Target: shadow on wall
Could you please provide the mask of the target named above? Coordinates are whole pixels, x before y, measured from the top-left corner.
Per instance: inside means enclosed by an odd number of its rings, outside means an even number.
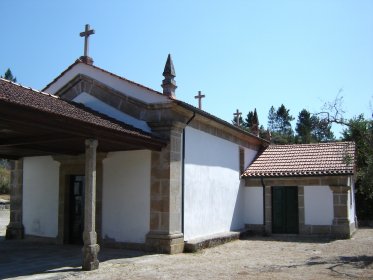
[[[244,229],[245,225],[244,214],[245,209],[244,192],[244,182],[245,181],[241,180],[239,189],[237,195],[233,213],[230,229],[231,231]]]

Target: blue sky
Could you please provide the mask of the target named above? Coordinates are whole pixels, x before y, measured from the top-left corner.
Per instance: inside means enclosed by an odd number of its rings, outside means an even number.
[[[90,38],[90,55],[97,66],[160,91],[164,64],[168,53],[172,54],[177,76],[177,98],[197,106],[197,101],[194,97],[200,89],[207,96],[203,101],[203,109],[229,122],[237,108],[245,114],[257,107],[260,123],[266,126],[268,111],[272,105],[277,108],[283,103],[295,118],[303,108],[317,113],[325,102],[334,100],[341,88],[344,101],[345,117],[350,118],[364,112],[366,118],[372,114],[373,96],[373,1],[316,0],[270,1],[238,1],[201,0],[177,1],[116,1],[110,0],[100,1],[46,0],[0,1],[1,18],[0,71],[2,75],[9,66],[20,83],[40,90],[83,54],[83,39],[78,36],[88,22],[97,33]]]

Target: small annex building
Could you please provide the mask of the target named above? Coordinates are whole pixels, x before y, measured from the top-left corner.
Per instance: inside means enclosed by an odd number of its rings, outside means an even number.
[[[162,92],[156,91],[93,65],[92,60],[83,57],[72,64],[40,92],[0,78],[0,157],[12,159],[11,182],[11,215],[6,238],[37,238],[61,244],[83,243],[83,269],[97,269],[99,246],[114,246],[172,253],[183,252],[185,243],[200,238],[206,239],[217,234],[245,229],[270,233],[325,234],[346,238],[354,232],[356,223],[354,199],[354,144],[349,142],[302,145],[272,146],[269,142],[176,98],[175,68],[169,55],[163,73]]]
[[[351,142],[332,142],[328,143],[281,145],[270,145],[252,162],[242,175],[248,188],[247,193],[247,200],[249,216],[246,227],[255,232],[301,234],[331,235],[340,238],[348,238],[355,231],[357,223],[355,212],[354,187],[354,164],[355,144]],[[261,208],[262,212],[255,211]]]

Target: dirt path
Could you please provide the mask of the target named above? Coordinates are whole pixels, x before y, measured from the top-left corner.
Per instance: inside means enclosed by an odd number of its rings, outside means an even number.
[[[69,275],[67,279],[210,279],[373,279],[373,229],[360,229],[356,235],[350,240],[331,241],[303,240],[296,237],[283,240],[272,238],[251,238],[232,242],[194,254],[164,255],[153,255],[127,259],[119,259],[102,262],[98,271],[73,273],[75,275]]]

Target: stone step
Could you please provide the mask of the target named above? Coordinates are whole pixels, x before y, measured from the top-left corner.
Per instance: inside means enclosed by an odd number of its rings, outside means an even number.
[[[215,234],[207,236],[201,238],[197,238],[186,241],[184,245],[184,252],[196,252],[206,248],[208,248],[216,246],[238,239],[247,232],[244,228],[243,230],[232,231]]]

